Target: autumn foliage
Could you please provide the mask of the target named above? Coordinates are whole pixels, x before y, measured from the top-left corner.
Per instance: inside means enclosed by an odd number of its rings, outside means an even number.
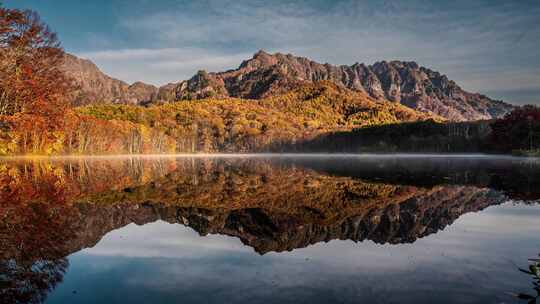
[[[502,152],[509,152],[513,150],[537,150],[540,146],[540,108],[532,105],[526,105],[528,106],[519,107],[505,116],[504,118],[496,120],[492,125],[491,141],[493,146],[498,150]]]
[[[45,143],[51,141],[51,135],[58,129],[63,128],[64,116],[67,108],[66,97],[70,88],[70,82],[64,75],[60,68],[63,52],[55,34],[43,23],[35,12],[0,8],[0,126],[4,129],[18,134],[12,139],[23,146],[24,151],[31,149],[35,151],[44,147]]]
[[[47,116],[51,122],[57,125],[58,121],[52,121],[65,110],[65,96],[69,88],[69,83],[60,68],[63,57],[63,52],[55,34],[43,23],[35,12],[12,9],[0,8],[0,115],[13,115],[21,113],[36,115]]]
[[[283,151],[294,143],[309,140],[319,134],[334,130],[350,130],[354,128],[401,122],[431,119],[436,117],[414,111],[398,104],[379,103],[362,94],[349,91],[329,82],[323,82],[301,86],[285,94],[259,100],[253,100],[233,98],[193,100],[151,105],[147,107],[128,105],[94,105],[76,109],[77,113],[110,122],[127,121],[154,135],[149,138],[143,137],[143,141],[151,151],[157,151],[164,145],[158,143],[173,140],[171,148],[174,152],[192,153],[197,152],[278,152]]]

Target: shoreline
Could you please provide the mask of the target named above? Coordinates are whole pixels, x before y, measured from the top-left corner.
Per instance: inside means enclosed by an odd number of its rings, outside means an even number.
[[[530,156],[507,154],[468,153],[321,153],[316,153],[189,153],[167,154],[123,154],[109,155],[105,154],[101,155],[26,155],[0,156],[0,160],[49,159],[53,160],[72,159],[105,159],[146,158],[150,159],[169,158],[293,158],[297,157],[306,158],[467,158],[472,159],[476,158],[485,159],[493,158],[498,159],[540,159],[540,156]]]

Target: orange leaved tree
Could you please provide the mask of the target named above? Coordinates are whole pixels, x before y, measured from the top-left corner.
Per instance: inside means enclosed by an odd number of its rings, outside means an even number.
[[[64,58],[64,53],[56,36],[40,18],[38,14],[32,11],[0,7],[0,127],[9,129],[13,136],[12,144],[19,146],[19,152],[40,152],[57,139],[52,138],[55,131],[63,127],[65,113],[68,106],[67,98],[71,89],[71,82],[64,74],[61,68]]]
[[[62,113],[65,108],[65,102],[69,87],[69,82],[61,70],[64,54],[56,35],[41,20],[38,14],[32,11],[24,11],[16,9],[9,9],[0,7],[0,115],[13,115],[21,112],[53,117]]]

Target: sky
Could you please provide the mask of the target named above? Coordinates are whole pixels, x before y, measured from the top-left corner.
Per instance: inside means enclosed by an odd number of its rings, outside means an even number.
[[[325,63],[349,65],[358,62],[369,64],[382,60],[411,60],[447,75],[465,89],[517,104],[540,103],[540,0],[501,1],[497,0],[477,0],[433,1],[421,0],[402,1],[306,0],[295,1],[275,0],[92,0],[3,0],[4,6],[36,10],[58,35],[66,51],[93,61],[107,74],[127,82],[142,81],[158,85],[190,78],[197,70],[220,71],[234,68],[261,49],[271,52],[291,53]]]

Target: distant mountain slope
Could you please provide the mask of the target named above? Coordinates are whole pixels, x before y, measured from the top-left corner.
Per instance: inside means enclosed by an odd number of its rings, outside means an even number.
[[[210,97],[234,97],[259,99],[285,92],[296,87],[301,83],[328,80],[352,90],[363,92],[377,99],[394,101],[423,112],[431,112],[451,120],[469,120],[490,119],[500,117],[512,110],[513,106],[500,101],[493,100],[483,95],[464,91],[453,81],[438,72],[419,66],[416,62],[382,61],[369,66],[357,63],[351,66],[338,66],[317,63],[306,58],[277,53],[272,55],[260,50],[250,59],[242,63],[238,69],[217,73],[208,73],[201,71],[190,79],[174,85],[170,84],[160,89],[160,96],[177,100],[188,99],[198,99]]]
[[[130,85],[120,80],[112,78],[105,74],[93,63],[89,60],[82,59],[66,53],[63,68],[68,76],[73,79],[77,87],[72,100],[73,105],[81,105],[101,103],[124,103],[137,104],[154,99],[158,89],[154,86],[139,82]]]

